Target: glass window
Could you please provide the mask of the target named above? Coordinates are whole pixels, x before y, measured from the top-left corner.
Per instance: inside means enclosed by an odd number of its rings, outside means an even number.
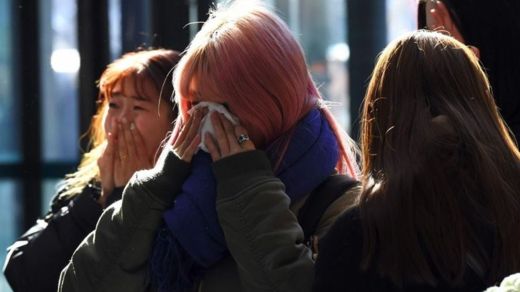
[[[12,87],[13,82],[12,78],[13,74],[12,69],[12,48],[11,31],[12,27],[11,22],[12,21],[10,13],[11,9],[11,2],[8,0],[0,0],[0,44],[2,44],[0,47],[0,131],[1,135],[0,144],[0,162],[19,162],[21,159],[21,141],[19,121],[14,118],[19,116],[18,111],[18,100]]]
[[[386,12],[387,22],[387,43],[407,32],[415,30],[417,26],[416,16],[417,14],[417,0],[386,0],[387,14]]]
[[[20,162],[21,158],[20,144],[21,140],[19,124],[19,120],[14,118],[19,116],[18,111],[18,100],[14,93],[12,86],[13,82],[12,78],[13,74],[11,37],[12,29],[12,20],[10,12],[12,3],[8,0],[0,0],[0,44],[4,44],[0,48],[0,131],[1,135],[0,142],[0,163],[11,163]],[[17,223],[20,217],[16,203],[16,199],[20,197],[16,188],[17,184],[11,180],[0,180],[0,206],[3,210],[0,213],[0,265],[3,265],[6,255],[6,248],[15,240],[19,233]],[[0,291],[11,291],[11,290],[2,272],[0,275]]]
[[[43,0],[40,7],[41,11],[40,17],[41,21],[40,27],[41,43],[41,85],[43,97],[42,102],[43,140],[43,157],[45,162],[54,161],[77,161],[79,150],[77,86],[77,77],[80,64],[79,54],[77,48],[77,30],[76,19],[77,9],[75,0]]]
[[[112,61],[120,56],[122,51],[121,18],[122,18],[121,11],[121,0],[109,0],[109,32],[110,50],[110,54]]]
[[[21,217],[18,211],[16,200],[19,196],[17,193],[19,189],[17,184],[11,181],[0,180],[0,205],[2,209],[0,213],[0,224],[1,228],[0,237],[0,263],[2,266],[5,261],[7,247],[14,242],[15,239],[20,235],[17,224],[20,220]],[[2,272],[0,275],[0,291],[11,291],[11,290]]]
[[[288,23],[294,34],[299,40],[304,50],[310,71],[323,97],[327,102],[333,114],[343,127],[348,131],[350,127],[350,119],[348,79],[347,63],[351,52],[347,43],[347,10],[345,1],[341,0],[318,1],[312,0],[285,0],[269,1],[265,0],[270,4],[274,4],[281,17]],[[311,18],[313,21],[303,21]]]
[[[51,202],[58,188],[58,184],[62,179],[60,178],[58,179],[47,179],[43,181],[42,190],[42,196],[41,215],[45,214],[49,211]]]
[[[51,201],[55,194],[58,189],[58,184],[62,179],[60,178],[58,179],[47,179],[43,181],[42,190],[42,202],[41,215],[45,215],[51,206]]]

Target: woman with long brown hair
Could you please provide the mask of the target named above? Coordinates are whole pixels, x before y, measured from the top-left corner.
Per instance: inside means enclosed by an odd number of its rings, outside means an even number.
[[[316,266],[315,291],[481,291],[509,274],[520,271],[520,154],[503,120],[497,110],[488,80],[473,52],[454,38],[435,32],[417,31],[392,42],[381,54],[373,73],[365,98],[362,116],[362,178],[363,190],[356,207],[344,214],[320,243],[320,252]]]

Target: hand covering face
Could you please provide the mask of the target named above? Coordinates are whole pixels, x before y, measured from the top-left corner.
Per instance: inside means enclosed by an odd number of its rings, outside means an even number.
[[[209,152],[205,145],[205,139],[206,133],[210,133],[214,138],[214,129],[211,121],[210,114],[215,111],[223,114],[233,125],[237,125],[238,121],[237,117],[230,113],[224,105],[212,102],[201,102],[196,105],[190,109],[188,113],[191,115],[195,110],[200,109],[206,107],[208,110],[206,115],[202,118],[201,125],[199,132],[201,139],[201,143],[199,144],[199,148],[204,151],[209,153]]]

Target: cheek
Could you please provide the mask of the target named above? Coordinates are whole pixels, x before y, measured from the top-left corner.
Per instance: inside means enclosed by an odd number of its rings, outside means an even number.
[[[112,131],[114,119],[113,115],[109,114],[111,113],[109,112],[105,115],[104,120],[104,127],[105,133],[108,133]]]
[[[159,117],[155,116],[153,117],[147,117],[149,118],[142,117],[136,118],[134,121],[136,128],[139,132],[143,138],[146,147],[148,152],[152,155],[154,155],[161,142],[165,138],[166,134],[170,129],[171,125],[168,117],[164,116]]]
[[[188,117],[184,115],[194,106],[192,102],[186,99],[182,99],[180,103],[179,102],[179,107],[180,111],[178,112],[182,113],[184,118],[186,118]]]

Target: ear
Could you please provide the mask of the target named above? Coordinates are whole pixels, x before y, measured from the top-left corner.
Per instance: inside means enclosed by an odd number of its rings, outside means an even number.
[[[449,33],[453,37],[458,40],[464,43],[464,40],[459,30],[452,19],[447,7],[443,2],[438,0],[430,1],[428,6],[427,4],[427,23],[429,28],[433,30],[441,31],[445,31]]]
[[[468,45],[467,47],[471,50],[472,50],[475,55],[479,60],[480,58],[480,52],[479,48],[474,46]]]

